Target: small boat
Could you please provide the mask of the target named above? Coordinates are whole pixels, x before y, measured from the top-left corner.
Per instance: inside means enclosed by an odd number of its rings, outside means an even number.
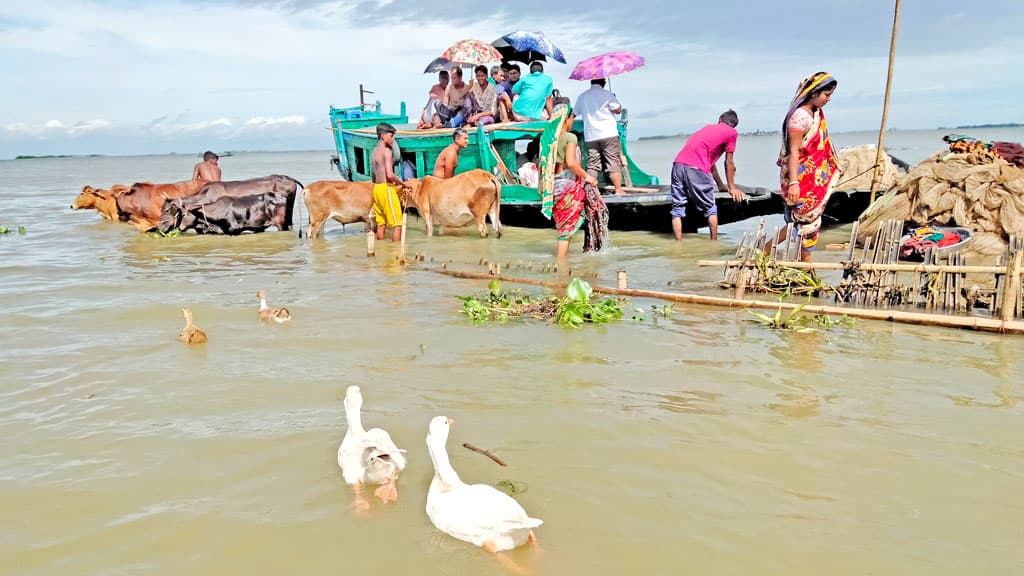
[[[929,253],[938,258],[948,256],[966,247],[973,239],[973,232],[967,228],[959,227],[925,226],[909,230],[900,240],[899,249],[899,260],[925,262]]]
[[[385,122],[395,125],[395,172],[405,178],[422,176],[431,173],[439,153],[452,142],[453,128],[419,130],[409,122],[404,101],[398,114],[383,113],[380,101],[347,108],[330,107],[330,120],[337,154],[330,159],[343,180],[364,181],[372,178],[370,156],[377,143],[375,128],[378,123]],[[457,173],[479,168],[495,174],[503,184],[501,194],[501,220],[504,225],[550,229],[554,224],[541,213],[541,193],[537,186],[522,185],[517,170],[526,159],[526,152],[531,141],[538,140],[552,122],[546,121],[502,123],[468,128],[469,146],[460,153]],[[630,159],[627,138],[628,111],[624,109],[617,126],[624,160],[623,185],[626,195],[616,196],[604,172],[600,176],[599,184],[609,211],[609,226],[613,230],[671,231],[670,211],[672,203],[668,185],[660,182],[658,177],[645,172]],[[717,193],[719,225],[784,211],[781,195],[763,187],[738,186],[747,196],[743,202],[734,202],[728,192]],[[866,206],[866,194],[834,193],[826,212],[826,222],[849,222],[855,220]],[[689,214],[684,223],[685,230],[694,231],[707,224],[698,214]],[[583,141],[583,122],[578,117],[571,130]],[[548,146],[541,141],[539,155],[547,154]],[[581,146],[582,164],[586,163],[586,149]]]

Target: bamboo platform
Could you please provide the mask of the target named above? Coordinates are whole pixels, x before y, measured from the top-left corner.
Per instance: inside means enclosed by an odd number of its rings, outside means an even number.
[[[899,245],[904,233],[902,221],[887,221],[859,249],[856,245],[857,225],[852,230],[845,257],[841,262],[799,262],[800,244],[793,236],[791,225],[767,235],[763,220],[757,231],[744,235],[733,259],[726,261],[702,260],[697,263],[704,266],[724,266],[723,287],[734,288],[738,299],[748,290],[756,290],[782,270],[840,270],[844,273],[839,284],[828,289],[834,293],[837,304],[895,309],[900,308],[948,313],[974,313],[979,308],[987,308],[990,314],[1004,321],[1024,316],[1024,295],[1021,279],[1024,268],[1024,238],[1011,237],[1006,254],[1000,257],[995,266],[971,266],[962,254],[955,252],[943,257],[930,250],[921,264],[898,262]],[[769,244],[772,238],[778,238],[784,233],[783,242]]]

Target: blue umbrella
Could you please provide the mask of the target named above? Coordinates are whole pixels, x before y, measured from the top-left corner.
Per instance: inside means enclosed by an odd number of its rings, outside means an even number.
[[[541,32],[527,32],[519,30],[503,36],[491,44],[508,60],[516,60],[528,63],[537,60],[545,60],[549,57],[561,63],[567,63],[561,50],[556,46]]]

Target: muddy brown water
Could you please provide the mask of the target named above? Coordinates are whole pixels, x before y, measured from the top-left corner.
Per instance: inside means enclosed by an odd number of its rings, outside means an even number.
[[[551,262],[553,232],[509,228],[505,238],[480,240],[468,229],[428,240],[413,219],[408,251],[427,255],[427,262],[402,268],[391,242],[378,243],[378,258],[367,260],[361,227],[329,225],[326,239],[312,244],[291,234],[154,239],[67,207],[82,185],[180,177],[191,170],[191,156],[0,161],[7,184],[0,191],[0,226],[26,226],[26,235],[0,236],[0,438],[0,574],[505,574],[485,552],[435,531],[423,511],[432,469],[423,443],[429,418],[443,414],[455,419],[449,446],[454,466],[468,482],[514,481],[527,489],[516,498],[545,524],[537,530],[541,550],[517,549],[508,557],[535,574],[910,574],[1019,573],[1022,567],[1024,452],[1024,339],[864,321],[823,334],[778,333],[757,326],[744,311],[677,305],[671,317],[654,319],[650,300],[632,300],[621,323],[573,330],[536,322],[475,326],[463,319],[457,297],[486,291],[485,282],[453,279],[430,272],[431,262],[477,271],[482,258],[513,266],[510,273],[548,279],[570,277],[516,268]],[[617,270],[628,270],[631,287],[717,293],[718,270],[695,268],[695,259],[727,255],[752,223],[726,227],[719,243],[691,236],[679,247],[663,235],[615,233],[613,250],[597,256],[580,256],[578,238],[568,268],[598,284],[614,285]],[[364,390],[364,423],[387,428],[409,457],[396,505],[373,503],[366,517],[353,517],[351,493],[341,480],[335,453],[345,430],[341,396],[353,382]],[[324,153],[241,154],[224,159],[225,174],[238,177],[284,172],[305,182],[332,177]],[[255,291],[292,310],[294,322],[278,327],[257,325]],[[177,342],[181,306],[190,306],[210,342],[191,349]],[[506,469],[460,446],[464,441],[493,451],[509,464]],[[848,228],[829,230],[827,241],[843,241]]]

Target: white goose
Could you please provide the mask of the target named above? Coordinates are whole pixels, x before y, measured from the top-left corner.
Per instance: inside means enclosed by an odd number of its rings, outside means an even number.
[[[396,482],[398,475],[406,466],[405,450],[399,449],[385,430],[378,428],[364,430],[361,421],[362,394],[359,387],[354,385],[347,388],[344,403],[347,422],[347,431],[338,451],[338,462],[346,484],[352,485],[357,497],[357,508],[364,508],[368,505],[361,497],[362,484],[381,485],[374,494],[386,503],[397,501],[397,487]]]
[[[543,520],[531,518],[516,500],[491,486],[483,484],[466,485],[450,464],[446,446],[451,420],[442,415],[432,419],[426,441],[435,471],[427,497],[426,512],[434,526],[441,531],[455,538],[480,546],[491,553],[512,549],[523,544],[536,541],[532,529],[541,525]]]

